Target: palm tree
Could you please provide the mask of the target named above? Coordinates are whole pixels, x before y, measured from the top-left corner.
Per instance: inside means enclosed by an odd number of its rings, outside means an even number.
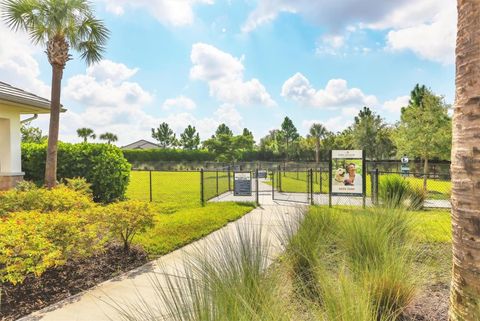
[[[81,139],[82,137],[85,144],[88,140],[88,138],[95,139],[96,137],[93,130],[89,128],[80,128],[78,129],[77,130],[77,134]]]
[[[453,119],[453,137],[451,170],[452,176],[451,210],[453,238],[453,261],[449,317],[451,321],[467,321],[480,320],[480,251],[478,246],[480,239],[480,199],[479,195],[480,185],[480,112],[479,108],[480,76],[479,62],[480,58],[480,2],[476,0],[458,0],[458,23],[456,55],[456,94]]]
[[[107,141],[108,144],[112,144],[110,143],[118,141],[118,137],[115,134],[108,132],[105,133],[100,135],[99,138],[100,140],[104,140]]]
[[[81,57],[90,65],[101,60],[109,32],[102,21],[95,18],[94,13],[90,6],[90,2],[86,0],[3,0],[2,5],[3,17],[9,28],[15,31],[22,29],[29,34],[33,43],[44,45],[49,62],[52,67],[51,106],[45,176],[45,183],[48,188],[54,187],[56,183],[58,141],[61,87],[63,72],[67,62],[72,59],[69,52],[71,48],[79,52]]]
[[[320,148],[321,140],[326,136],[328,132],[327,130],[322,124],[318,123],[313,123],[309,131],[309,136],[315,139],[315,160],[318,165],[320,157]]]

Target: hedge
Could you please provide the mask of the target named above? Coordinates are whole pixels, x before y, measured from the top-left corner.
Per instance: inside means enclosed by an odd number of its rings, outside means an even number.
[[[216,155],[206,150],[191,150],[169,149],[148,149],[144,150],[138,149],[134,149],[130,150],[123,150],[123,154],[127,160],[131,163],[135,162],[150,161],[215,161]]]
[[[122,152],[118,147],[107,144],[97,144],[87,143],[73,144],[60,142],[58,146],[58,159],[57,178],[59,181],[65,178],[84,177],[91,185],[94,200],[98,202],[110,202],[124,198],[125,193],[129,182],[129,175],[131,166],[123,156]],[[24,143],[22,146],[22,167],[25,173],[25,179],[33,181],[37,183],[43,183],[44,177],[47,144]]]

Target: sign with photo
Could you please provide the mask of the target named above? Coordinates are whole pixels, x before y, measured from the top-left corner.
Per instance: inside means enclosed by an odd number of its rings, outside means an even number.
[[[252,179],[251,172],[234,172],[234,196],[251,196],[252,194]]]
[[[330,184],[330,190],[332,195],[359,196],[363,196],[364,192],[364,157],[362,150],[332,150],[331,155],[331,171],[332,169]]]

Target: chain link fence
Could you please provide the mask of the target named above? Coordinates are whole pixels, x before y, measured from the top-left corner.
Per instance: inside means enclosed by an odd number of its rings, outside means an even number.
[[[399,178],[423,196],[423,206],[431,208],[450,208],[451,183],[449,173],[441,172],[432,172],[426,175],[414,171],[406,173],[395,171],[383,171],[377,168],[366,173],[365,181],[364,196],[330,195],[330,180],[334,179],[329,171],[328,167],[288,166],[270,164],[266,169],[255,168],[256,164],[251,163],[251,170],[233,166],[228,166],[220,168],[201,169],[197,171],[132,171],[127,194],[128,198],[161,203],[189,203],[193,205],[204,204],[210,201],[242,201],[260,203],[261,200],[288,201],[309,204],[332,206],[342,205],[355,206],[370,206],[384,202],[387,194],[388,182]],[[244,172],[251,173],[251,194],[246,196],[234,196],[235,183],[234,178],[236,172]]]

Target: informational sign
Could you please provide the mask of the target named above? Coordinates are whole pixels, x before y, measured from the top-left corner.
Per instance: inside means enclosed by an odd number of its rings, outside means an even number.
[[[267,171],[265,170],[258,170],[258,178],[263,178],[261,179],[267,178]]]
[[[409,159],[405,154],[401,159],[401,172],[403,176],[408,176],[409,172]]]
[[[251,172],[234,172],[234,196],[251,196],[252,194],[252,177]]]
[[[330,190],[332,195],[357,196],[364,196],[364,175],[364,156],[362,150],[332,150],[331,155],[331,183]]]

